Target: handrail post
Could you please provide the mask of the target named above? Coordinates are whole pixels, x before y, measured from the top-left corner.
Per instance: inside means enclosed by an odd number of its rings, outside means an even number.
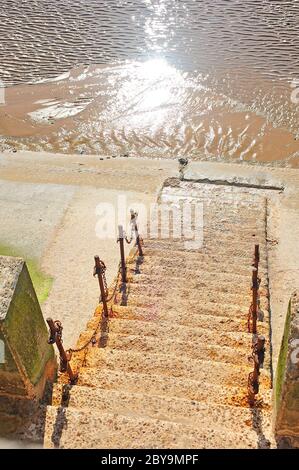
[[[101,294],[101,298],[103,305],[103,309],[104,315],[107,319],[108,315],[109,317],[107,303],[107,299],[106,295],[107,295],[104,283],[104,279],[103,278],[105,266],[103,262],[100,260],[99,256],[94,256],[95,264],[94,275],[97,275]]]
[[[124,226],[120,225],[118,227],[119,232],[119,236],[117,240],[120,244],[120,248],[121,266],[122,282],[125,283],[127,282],[126,269],[125,253],[124,248],[124,232],[123,227]]]
[[[50,330],[50,337],[48,341],[49,344],[54,344],[55,342],[59,352],[60,358],[60,372],[67,372],[69,376],[72,383],[74,383],[77,379],[78,375],[74,373],[70,365],[70,358],[63,346],[62,341],[62,331],[63,327],[60,321],[55,321],[55,323],[51,317],[46,320]]]
[[[259,244],[256,244],[255,247],[254,261],[254,265],[258,271],[259,260],[260,262],[260,257]]]
[[[257,274],[258,272],[256,268],[253,269],[252,278],[252,333],[255,334],[257,333],[257,308],[258,288],[258,278]]]
[[[254,258],[252,276],[252,303],[250,309],[248,325],[248,330],[251,331],[250,324],[250,320],[252,320],[252,333],[257,335],[257,326],[258,304],[258,297],[259,283],[258,272],[260,255],[259,250],[259,244],[255,245]]]
[[[248,399],[250,406],[253,406],[255,401],[255,395],[257,395],[259,391],[259,382],[260,368],[263,366],[265,350],[265,336],[259,335],[254,343],[252,347],[253,352],[251,357],[254,363],[254,370],[249,374],[248,379]]]

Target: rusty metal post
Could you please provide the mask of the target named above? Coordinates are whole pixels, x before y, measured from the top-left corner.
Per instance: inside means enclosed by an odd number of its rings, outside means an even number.
[[[254,260],[253,264],[252,281],[252,303],[250,309],[250,313],[249,317],[250,317],[248,324],[248,330],[255,334],[257,333],[257,326],[258,304],[258,297],[259,283],[258,272],[260,255],[259,252],[259,245],[255,245]],[[252,322],[252,330],[250,327],[250,319]]]
[[[258,293],[258,272],[256,268],[254,267],[252,275],[252,333],[255,334],[257,333],[257,313]]]
[[[123,227],[124,226],[120,225],[118,227],[119,232],[119,236],[117,240],[120,244],[120,248],[121,266],[122,282],[125,283],[127,282],[126,269],[126,265],[124,247],[124,232]]]
[[[134,233],[135,231],[136,244],[138,248],[138,252],[139,256],[143,256],[143,251],[142,249],[140,237],[137,224],[137,215],[138,215],[135,211],[131,210],[131,222],[133,225]]]
[[[259,245],[257,244],[255,245],[254,262],[254,266],[258,271],[258,267],[260,259]]]
[[[107,300],[107,295],[104,282],[104,277],[103,279],[105,267],[104,263],[100,260],[99,256],[94,256],[95,264],[94,275],[97,275],[100,288],[101,295],[101,299],[103,304],[103,309],[104,315],[106,318],[110,315],[108,313]]]
[[[263,366],[265,350],[265,336],[259,335],[253,344],[252,349],[253,350],[251,358],[252,358],[254,365],[254,370],[249,374],[248,379],[248,399],[250,406],[253,406],[255,402],[255,395],[257,395],[259,391],[259,382],[260,368]]]
[[[55,342],[59,352],[60,358],[60,372],[67,372],[69,376],[72,383],[74,383],[77,379],[78,375],[74,373],[70,365],[69,360],[70,362],[70,357],[65,350],[62,343],[62,326],[61,322],[57,321],[54,322],[52,318],[48,318],[46,320],[50,330],[50,337],[48,341],[49,344],[54,344]]]
[[[256,350],[256,354],[258,355],[259,365],[261,367],[263,367],[265,351],[265,337],[262,335],[258,335],[254,346]]]

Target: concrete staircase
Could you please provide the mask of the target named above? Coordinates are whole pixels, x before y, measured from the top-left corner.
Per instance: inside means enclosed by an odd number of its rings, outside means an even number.
[[[203,204],[203,247],[194,249],[186,248],[185,240],[174,240],[149,237],[145,240],[144,258],[132,257],[128,263],[129,282],[126,287],[120,285],[117,300],[112,306],[113,313],[107,325],[104,321],[100,326],[96,345],[74,356],[73,364],[81,367],[77,385],[67,385],[65,376],[61,376],[53,391],[52,404],[47,410],[44,441],[45,447],[76,448],[245,448],[269,447],[273,445],[271,430],[271,390],[266,233],[266,192],[255,189],[192,183],[170,180],[164,185],[159,202],[177,205],[188,197],[189,202]],[[261,372],[259,400],[256,407],[250,408],[247,401],[247,378],[253,367],[247,358],[251,354],[252,334],[247,333],[247,317],[251,299],[251,265],[255,242],[259,243],[261,252],[260,271],[260,316],[257,330],[266,336],[266,354],[264,367]],[[101,321],[100,307],[79,339],[79,347],[89,338]],[[174,218],[172,228],[181,221]],[[168,228],[160,222],[160,229]]]

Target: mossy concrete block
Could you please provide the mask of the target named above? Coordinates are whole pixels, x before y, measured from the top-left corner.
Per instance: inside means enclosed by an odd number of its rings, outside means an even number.
[[[295,292],[290,301],[286,321],[275,379],[275,429],[278,445],[280,447],[292,447],[299,448],[299,293]]]
[[[54,379],[56,372],[56,361],[53,346],[48,344],[48,332],[26,264],[21,258],[7,257],[0,256],[0,395],[19,398],[40,399],[43,395],[46,383]]]

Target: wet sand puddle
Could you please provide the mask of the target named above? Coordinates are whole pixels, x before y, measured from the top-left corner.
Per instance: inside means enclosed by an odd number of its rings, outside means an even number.
[[[48,1],[34,1],[21,3],[4,1],[0,17],[4,31],[1,51],[1,78],[8,87],[5,91],[5,104],[0,107],[0,150],[46,150],[51,152],[80,153],[129,154],[135,156],[168,157],[187,155],[195,159],[245,161],[299,167],[298,104],[291,101],[291,94],[296,97],[295,79],[298,68],[298,2],[243,1],[215,2],[155,0],[131,1]]]

